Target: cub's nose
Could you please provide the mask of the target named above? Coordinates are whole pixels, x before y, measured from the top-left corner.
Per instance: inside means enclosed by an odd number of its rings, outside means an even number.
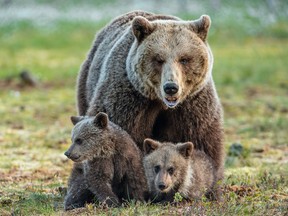
[[[179,86],[177,84],[173,83],[166,83],[163,88],[164,88],[164,92],[169,95],[171,96],[177,93],[179,89]]]
[[[167,184],[166,186],[164,182],[160,182],[158,185],[158,188],[162,191],[167,188]]]
[[[70,152],[67,151],[63,154],[66,156],[69,158],[70,158]]]

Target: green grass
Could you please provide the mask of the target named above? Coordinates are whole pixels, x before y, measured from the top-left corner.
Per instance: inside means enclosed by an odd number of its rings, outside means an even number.
[[[50,81],[63,84],[67,81],[69,81],[71,85],[71,80],[75,81],[75,74],[77,73],[82,62],[89,50],[95,35],[95,29],[98,29],[104,25],[102,22],[96,24],[86,23],[73,23],[61,22],[57,23],[51,27],[44,28],[44,29],[35,27],[31,24],[24,21],[13,25],[5,26],[0,29],[1,34],[0,67],[0,78],[15,77],[22,69],[30,69],[37,77],[43,81]]]
[[[63,189],[66,185],[72,163],[65,158],[63,154],[70,144],[70,133],[72,126],[68,117],[76,114],[75,97],[75,81],[79,68],[89,49],[97,29],[103,26],[103,22],[96,23],[59,22],[51,28],[41,29],[25,22],[21,22],[12,25],[0,27],[0,144],[0,215],[59,215],[63,213]],[[90,205],[69,213],[73,215],[117,214],[124,215],[177,215],[181,214],[212,215],[284,215],[288,213],[288,178],[287,174],[288,164],[287,130],[288,126],[288,85],[287,72],[288,40],[286,36],[287,22],[280,22],[269,27],[269,34],[255,35],[240,33],[238,37],[233,37],[239,28],[232,28],[230,33],[226,29],[223,33],[219,30],[220,26],[211,29],[210,44],[215,57],[214,78],[225,112],[225,144],[227,156],[223,188],[224,194],[222,204],[203,200],[181,205],[167,206],[129,203],[128,207],[107,209]],[[17,74],[24,69],[28,69],[38,78],[40,85],[34,88],[22,86]],[[243,147],[238,153],[230,146],[237,142]]]

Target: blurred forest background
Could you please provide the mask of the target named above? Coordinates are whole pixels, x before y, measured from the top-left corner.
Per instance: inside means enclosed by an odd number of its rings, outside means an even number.
[[[0,165],[0,215],[58,215],[63,213],[63,199],[72,162],[66,159],[63,154],[70,144],[70,134],[72,126],[69,116],[76,115],[75,83],[78,71],[91,45],[96,33],[114,17],[133,10],[143,10],[174,15],[186,20],[198,19],[202,14],[210,15],[212,22],[208,40],[214,55],[214,66],[213,75],[225,112],[225,143],[226,151],[225,178],[223,184],[223,203],[210,202],[205,199],[177,206],[162,206],[130,203],[127,207],[118,209],[105,209],[88,205],[83,209],[69,213],[78,215],[113,214],[131,215],[137,213],[144,215],[148,214],[159,215],[175,214],[202,215],[288,215],[288,66],[288,1],[284,0],[205,0],[201,1],[191,0],[121,0],[88,0],[84,1],[68,0],[0,0]]]

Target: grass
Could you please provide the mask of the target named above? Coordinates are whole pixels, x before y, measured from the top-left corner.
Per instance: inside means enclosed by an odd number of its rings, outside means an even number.
[[[4,26],[1,30],[3,33],[1,40],[1,73],[0,77],[4,78],[10,76],[12,77],[18,74],[20,70],[29,69],[43,81],[55,81],[56,83],[60,80],[70,81],[75,80],[75,76],[85,56],[89,49],[95,34],[95,29],[99,29],[104,24],[101,22],[93,25],[90,23],[77,23],[58,22],[55,26],[43,30],[35,27],[28,23],[23,21],[15,26]],[[31,40],[31,34],[33,38]]]
[[[103,22],[96,23],[60,22],[53,27],[43,30],[23,21],[12,25],[0,27],[0,146],[0,215],[63,215],[63,203],[64,193],[72,163],[65,158],[63,154],[70,144],[70,133],[72,126],[68,117],[76,114],[75,97],[75,82],[78,70],[89,49],[97,29],[103,26]],[[238,28],[232,28],[230,33],[225,30],[222,34],[217,24],[209,39],[215,57],[214,76],[217,88],[225,110],[225,133],[226,161],[225,178],[223,184],[223,203],[218,203],[201,200],[179,205],[170,205],[166,206],[129,203],[127,207],[115,209],[96,208],[92,205],[70,212],[70,215],[118,214],[123,215],[177,215],[181,214],[208,215],[288,215],[288,209],[288,149],[287,145],[288,111],[288,90],[287,67],[288,48],[287,23],[280,22],[268,27],[269,34],[259,35],[241,34],[237,37],[231,37],[237,34]],[[41,85],[35,87],[24,87],[19,78],[19,72],[24,69],[30,70],[38,79]]]

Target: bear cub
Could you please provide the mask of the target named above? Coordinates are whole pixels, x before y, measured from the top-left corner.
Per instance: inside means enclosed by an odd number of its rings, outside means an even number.
[[[96,200],[109,206],[119,206],[122,201],[133,199],[143,201],[147,190],[146,187],[147,184],[142,163],[142,159],[140,151],[130,136],[118,126],[108,120],[107,114],[99,112],[95,117],[71,117],[71,120],[75,126],[72,131],[72,144],[65,154],[68,158],[74,161],[77,166],[82,163],[83,169],[83,177],[74,177],[69,179],[68,190],[64,205],[65,209],[69,209],[73,208],[73,204],[80,204],[84,205],[85,201],[79,202],[79,198],[77,194],[70,193],[86,193],[85,189],[91,192]],[[78,184],[88,184],[86,188]],[[73,168],[71,176],[76,174]],[[73,203],[73,197],[77,197],[75,203]],[[78,180],[82,178],[83,182]],[[69,184],[73,188],[69,188]],[[76,184],[72,181],[77,181]],[[82,207],[78,205],[77,207]]]
[[[203,152],[195,149],[193,143],[190,142],[173,144],[174,143],[163,143],[150,139],[145,139],[143,146],[145,156],[144,157],[143,162],[149,190],[150,194],[150,198],[152,202],[173,202],[175,194],[178,192],[185,200],[200,199],[204,194],[210,198],[212,189],[216,182],[216,171],[211,159]]]

